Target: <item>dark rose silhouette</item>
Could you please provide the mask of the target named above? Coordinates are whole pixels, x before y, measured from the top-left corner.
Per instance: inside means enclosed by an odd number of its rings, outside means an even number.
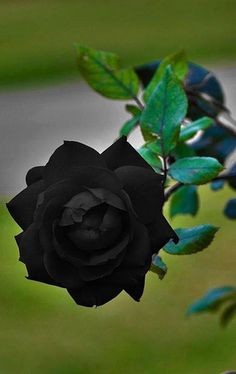
[[[80,143],[67,141],[54,152],[46,166],[41,166],[31,169],[26,176],[27,188],[18,194],[8,205],[9,212],[24,231],[16,237],[20,253],[20,260],[26,265],[29,279],[59,286],[66,288],[77,304],[90,307],[108,302],[124,290],[135,300],[139,301],[143,291],[146,274],[150,267],[152,256],[156,252],[171,239],[179,240],[162,214],[163,198],[163,178],[154,171],[123,137],[122,137],[101,154],[89,147]]]

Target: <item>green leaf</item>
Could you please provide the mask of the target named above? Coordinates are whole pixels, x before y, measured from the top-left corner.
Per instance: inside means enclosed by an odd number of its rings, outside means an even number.
[[[157,85],[161,80],[165,72],[167,66],[170,65],[174,74],[179,81],[182,81],[185,77],[188,71],[188,65],[187,58],[185,53],[182,49],[181,51],[166,57],[162,61],[155,73],[151,81],[147,87],[144,93],[143,97],[145,102],[147,102],[150,96],[156,87]]]
[[[187,99],[184,90],[180,85],[170,66],[167,66],[162,79],[152,93],[147,102],[147,104],[141,116],[141,127],[144,131],[158,135],[161,140],[162,146],[162,155],[167,156],[169,152],[175,145],[177,141],[180,129],[180,125],[185,116],[187,109]]]
[[[197,313],[204,312],[215,311],[226,301],[236,296],[236,287],[226,286],[224,287],[216,288],[211,290],[208,292],[200,299],[191,305],[190,306],[187,311],[187,315],[195,314]]]
[[[160,173],[162,168],[162,163],[159,157],[153,152],[149,149],[144,146],[138,150],[139,154],[144,158],[146,162],[150,164],[156,172]]]
[[[192,254],[201,251],[206,248],[207,248],[214,238],[215,234],[218,230],[218,228],[214,226],[209,224],[204,224],[206,225],[201,225],[189,228],[180,228],[175,231],[179,238],[179,242],[175,245],[172,241],[165,245],[164,249],[167,253],[177,255],[181,255]]]
[[[215,159],[210,157],[187,157],[178,160],[170,166],[169,171],[169,175],[174,179],[182,183],[187,184],[198,184],[196,185],[204,184],[210,181],[215,177],[223,170],[223,166]]]
[[[189,214],[193,216],[197,213],[199,206],[199,201],[196,186],[190,185],[186,186],[181,187],[172,195],[170,203],[170,216],[173,217],[179,214]]]
[[[171,155],[172,155],[177,159],[187,157],[191,157],[196,156],[196,153],[193,148],[188,145],[185,143],[178,143],[174,149],[172,150]]]
[[[146,147],[151,151],[154,153],[159,155],[162,156],[162,149],[161,140],[157,138],[156,138],[152,141],[150,141],[146,143]]]
[[[140,128],[140,129],[142,133],[144,140],[149,143],[150,142],[155,142],[157,140],[157,136],[153,134],[148,130],[141,127]],[[140,120],[141,122],[141,117]]]
[[[223,312],[221,316],[221,325],[225,327],[236,314],[236,301],[235,301],[226,308]],[[236,296],[236,294],[235,296],[234,299]]]
[[[141,109],[136,106],[131,104],[127,104],[126,106],[125,104],[125,108],[127,112],[134,116],[138,115],[140,114],[141,116]]]
[[[163,279],[167,272],[167,267],[165,263],[163,261],[160,256],[156,255],[153,256],[151,267],[150,270],[158,275],[159,279]]]
[[[77,44],[76,47],[78,55],[78,67],[80,72],[83,77],[91,87],[102,95],[114,99],[120,99],[122,100],[131,99],[137,95],[139,88],[139,80],[134,70],[130,68],[121,69],[118,56],[116,54],[102,51],[83,46]]]
[[[120,136],[125,135],[123,136],[127,136],[138,126],[140,119],[140,114],[138,114],[126,122],[125,123],[120,130]]]
[[[212,118],[207,117],[203,117],[181,128],[179,139],[180,142],[183,142],[188,140],[195,136],[197,132],[201,130],[205,130],[211,126],[214,123]]]

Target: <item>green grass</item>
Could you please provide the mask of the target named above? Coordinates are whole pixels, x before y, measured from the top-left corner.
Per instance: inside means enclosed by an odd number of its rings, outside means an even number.
[[[137,64],[158,58],[182,48],[186,49],[191,60],[213,62],[232,60],[236,58],[236,25],[235,21],[236,5],[235,0],[200,0],[193,2],[186,0],[151,0],[147,1],[133,0],[106,1],[102,2],[91,0],[37,0],[9,1],[0,1],[1,47],[0,70],[0,88],[7,86],[47,82],[67,78],[73,79],[77,76],[75,54],[73,43],[78,42],[98,48],[116,52],[121,56],[125,64]]]
[[[140,303],[136,303],[124,294],[102,307],[95,309],[89,309],[77,306],[63,289],[29,281],[24,278],[26,272],[23,264],[18,261],[18,251],[12,236],[20,231],[2,205],[0,209],[0,262],[1,266],[0,277],[0,372],[6,374],[84,374],[121,374],[154,374],[158,373],[179,374],[218,374],[229,369],[236,369],[235,346],[235,335],[236,319],[224,330],[218,325],[218,317],[214,315],[203,315],[186,319],[185,314],[187,306],[209,288],[221,285],[236,284],[235,269],[236,254],[235,249],[235,222],[226,220],[221,212],[226,198],[234,195],[234,191],[227,189],[215,193],[209,192],[209,188],[202,188],[201,211],[196,219],[183,217],[173,220],[173,227],[189,226],[201,223],[211,223],[222,227],[211,247],[196,255],[178,257],[166,255],[164,257],[169,269],[165,279],[160,282],[154,274],[148,274],[145,292]]]

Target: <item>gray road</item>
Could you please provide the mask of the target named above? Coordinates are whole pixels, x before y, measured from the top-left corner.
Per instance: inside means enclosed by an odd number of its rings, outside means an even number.
[[[44,164],[56,147],[62,144],[63,140],[77,140],[90,145],[100,151],[109,145],[117,136],[120,125],[128,118],[123,102],[116,102],[103,98],[91,90],[82,82],[72,84],[66,84],[55,86],[51,88],[42,88],[4,93],[0,93],[0,124],[1,128],[0,135],[0,194],[14,193],[25,186],[24,177],[28,169],[36,165]],[[228,107],[232,109],[232,112],[236,118],[236,66],[232,67],[213,69],[224,85]],[[134,147],[140,143],[140,138],[137,133],[130,139]]]

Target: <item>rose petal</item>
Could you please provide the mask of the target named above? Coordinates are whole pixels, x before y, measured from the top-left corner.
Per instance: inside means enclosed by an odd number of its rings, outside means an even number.
[[[52,199],[56,200],[58,205],[62,207],[74,196],[87,189],[87,188],[101,187],[107,189],[115,194],[120,194],[122,186],[118,178],[114,173],[107,169],[96,168],[90,167],[82,167],[78,169],[78,173],[76,177],[70,178],[56,183],[50,186],[43,192],[41,201],[37,208],[35,215],[35,219],[39,220],[42,215],[44,214],[45,208]]]
[[[162,176],[157,174],[153,171],[148,169],[143,168],[134,166],[122,166],[114,171],[122,182],[125,190],[128,194],[130,198],[135,211],[140,219],[143,223],[149,223],[155,220],[156,215],[161,211],[163,205],[164,199],[163,184],[163,180]]]
[[[59,196],[48,201],[48,203],[40,207],[40,209],[37,209],[34,215],[34,221],[37,225],[39,231],[43,231],[52,233],[52,229],[53,223],[56,219],[58,220],[62,215],[64,209],[62,204],[61,203],[61,197]]]
[[[63,145],[56,149],[56,150],[50,158],[44,169],[44,177],[46,185],[50,185],[60,180],[68,178],[73,176],[77,174],[77,169],[82,166],[104,167],[105,169],[106,165],[105,162],[101,156],[96,150],[81,143],[72,141],[65,141]]]
[[[74,245],[64,234],[60,234],[60,230],[58,228],[57,224],[54,223],[53,228],[53,235],[50,240],[51,240],[50,246],[54,245],[53,246],[53,247],[60,258],[70,263],[74,266],[78,268],[87,264],[88,264],[90,256],[86,252],[79,250]],[[41,240],[45,241],[49,241],[48,240],[44,234],[44,238],[41,234]],[[46,243],[47,247],[50,245]],[[48,248],[45,250],[49,250]]]
[[[109,207],[105,206],[106,212],[105,210],[104,216],[98,214],[98,209],[92,209],[84,215],[82,223],[75,224],[67,227],[65,233],[70,240],[74,243],[76,247],[91,252],[94,250],[98,250],[99,251],[105,248],[108,248],[114,245],[120,237],[123,231],[123,221],[122,216],[126,214],[122,213],[117,209],[110,206]]]
[[[98,168],[92,167],[82,167],[77,169],[77,175],[71,178],[60,181],[50,186],[43,192],[41,201],[37,208],[37,212],[36,216],[40,216],[45,207],[51,199],[53,199],[56,197],[61,206],[65,205],[72,197],[89,188],[104,188],[114,193],[119,195],[121,192],[122,185],[116,174],[107,169]]]
[[[72,197],[64,206],[67,207],[74,209],[82,209],[86,211],[96,206],[101,204],[101,201],[94,196],[93,194],[88,191],[84,191]]]
[[[139,302],[144,290],[145,281],[145,277],[143,277],[136,285],[132,286],[126,286],[124,289],[127,293],[129,295],[136,301]]]
[[[43,173],[44,167],[42,166],[36,166],[38,167],[34,167],[29,170],[26,176],[26,183],[28,186],[38,181],[43,178]]]
[[[53,244],[53,233],[52,228],[55,220],[59,219],[61,215],[63,210],[63,206],[61,204],[61,195],[51,199],[44,208],[42,207],[35,217],[35,221],[39,230],[41,243],[43,248],[45,252],[47,251],[51,251]],[[115,257],[118,252],[120,251],[121,243],[124,243],[122,238],[121,242],[117,242],[112,248],[108,250],[106,248],[106,256],[104,256],[104,251],[96,251],[93,256],[91,256],[92,260],[92,264],[97,264],[101,262],[104,262],[109,259]],[[124,238],[126,246],[129,238]],[[77,250],[78,253],[78,247]],[[80,249],[83,250],[83,248]]]
[[[157,220],[153,223],[147,226],[149,233],[151,241],[151,245],[152,253],[156,253],[165,245],[172,239],[176,244],[179,240],[178,236],[169,224],[163,215],[161,215],[158,220]]]
[[[103,157],[106,163],[111,170],[113,170],[122,166],[126,165],[130,165],[142,167],[150,169],[152,169],[151,167],[139,154],[127,141],[127,137],[123,136],[120,138],[108,148],[101,154]]]
[[[126,255],[124,259],[123,264],[124,266],[139,267],[145,265],[148,260],[151,260],[152,253],[151,252],[150,245],[150,241],[147,228],[142,224],[137,221],[134,224],[134,234],[132,242],[130,243],[129,244]]]
[[[121,285],[124,289],[127,286],[133,286],[137,285],[140,279],[140,278],[144,277],[148,270],[149,270],[151,263],[151,261],[148,261],[144,266],[134,267],[125,267],[122,262],[122,264],[118,267],[109,275],[107,279],[108,283],[112,283]]]
[[[43,260],[45,267],[50,276],[56,281],[66,288],[77,288],[83,286],[84,282],[82,280],[80,276],[79,271],[77,268],[70,264],[65,260],[61,260],[57,254],[53,251],[47,251],[44,255]]]
[[[126,233],[124,233],[123,237],[112,246],[112,248],[107,248],[103,250],[99,253],[101,251],[94,251],[93,254],[91,252],[91,256],[89,261],[89,265],[95,266],[99,264],[106,263],[107,261],[116,259],[117,257],[121,252],[126,251],[126,249],[129,239],[129,235]]]
[[[65,180],[54,184],[40,194],[38,199],[36,208],[34,214],[34,221],[38,223],[39,227],[44,221],[49,226],[55,218],[59,217],[62,213],[64,209],[64,205],[75,195],[79,192],[83,191],[83,187],[79,186],[75,183],[73,183],[69,180]]]
[[[44,267],[42,253],[39,243],[38,234],[34,224],[31,224],[26,231],[18,235],[16,239],[19,249],[20,254],[20,258],[19,260],[25,264],[28,272],[28,277],[26,278],[33,280],[49,284],[61,286],[51,278]]]
[[[41,180],[29,186],[12,199],[8,204],[6,204],[9,211],[12,216],[22,229],[26,229],[33,221],[33,217],[37,201],[38,195],[42,192],[44,188],[44,184],[42,180]]]
[[[124,203],[119,196],[116,195],[110,191],[103,188],[87,188],[95,197],[101,200],[101,202],[104,202],[118,209],[122,210],[126,210],[126,207]]]
[[[114,298],[122,291],[122,287],[118,285],[109,284],[96,282],[92,282],[91,284],[79,289],[67,289],[70,295],[78,305],[89,307],[98,306],[102,305],[108,302]]]
[[[119,179],[116,174],[108,169],[95,167],[82,167],[77,169],[77,175],[70,179],[72,183],[82,186],[86,189],[87,188],[103,188],[109,190],[115,194],[119,194],[121,190],[122,185]]]
[[[55,240],[52,229],[54,224],[53,217],[55,213],[54,209],[58,209],[57,204],[50,206],[51,201],[50,200],[47,214],[47,219],[42,223],[39,229],[39,235],[40,243],[43,249],[44,255],[44,259],[43,259],[45,267],[52,278],[61,283],[63,287],[80,287],[83,283],[79,273],[78,269],[67,261],[63,253],[59,255],[59,251],[57,254],[57,248],[55,248]],[[48,219],[51,223],[47,225],[47,221]]]
[[[152,253],[150,249],[150,242],[147,230],[145,226],[136,221],[134,233],[134,237],[133,241],[129,245],[126,254],[120,266],[115,269],[112,273],[108,279],[108,282],[119,284],[124,287],[132,286],[136,286],[145,275],[149,269],[151,264],[152,258]]]
[[[96,250],[88,252],[82,249],[76,248],[73,243],[69,241],[64,235],[60,234],[60,230],[56,227],[54,229],[54,235],[52,239],[53,244],[59,256],[69,262],[73,265],[79,268],[83,266],[90,267],[95,267],[100,265],[105,264],[111,260],[118,260],[119,255],[123,252],[122,257],[124,256],[129,240],[129,235],[126,233],[124,233],[123,237],[118,240],[111,248],[105,248],[101,250]],[[47,240],[44,231],[44,242]],[[49,248],[45,249],[49,251]],[[41,235],[40,233],[40,238],[42,238]],[[49,242],[47,246],[49,246]]]
[[[83,266],[79,268],[79,272],[80,276],[83,281],[88,282],[94,281],[99,279],[103,279],[112,273],[116,267],[118,267],[122,261],[123,257],[124,257],[124,253],[119,253],[115,259],[107,261],[106,263],[97,266],[91,267],[93,266]]]
[[[66,203],[64,206],[64,210],[60,221],[60,226],[70,226],[77,222],[77,223],[81,223],[86,212],[92,208],[101,205],[101,201],[94,196],[93,194],[88,191],[84,191],[74,196],[68,201]]]

